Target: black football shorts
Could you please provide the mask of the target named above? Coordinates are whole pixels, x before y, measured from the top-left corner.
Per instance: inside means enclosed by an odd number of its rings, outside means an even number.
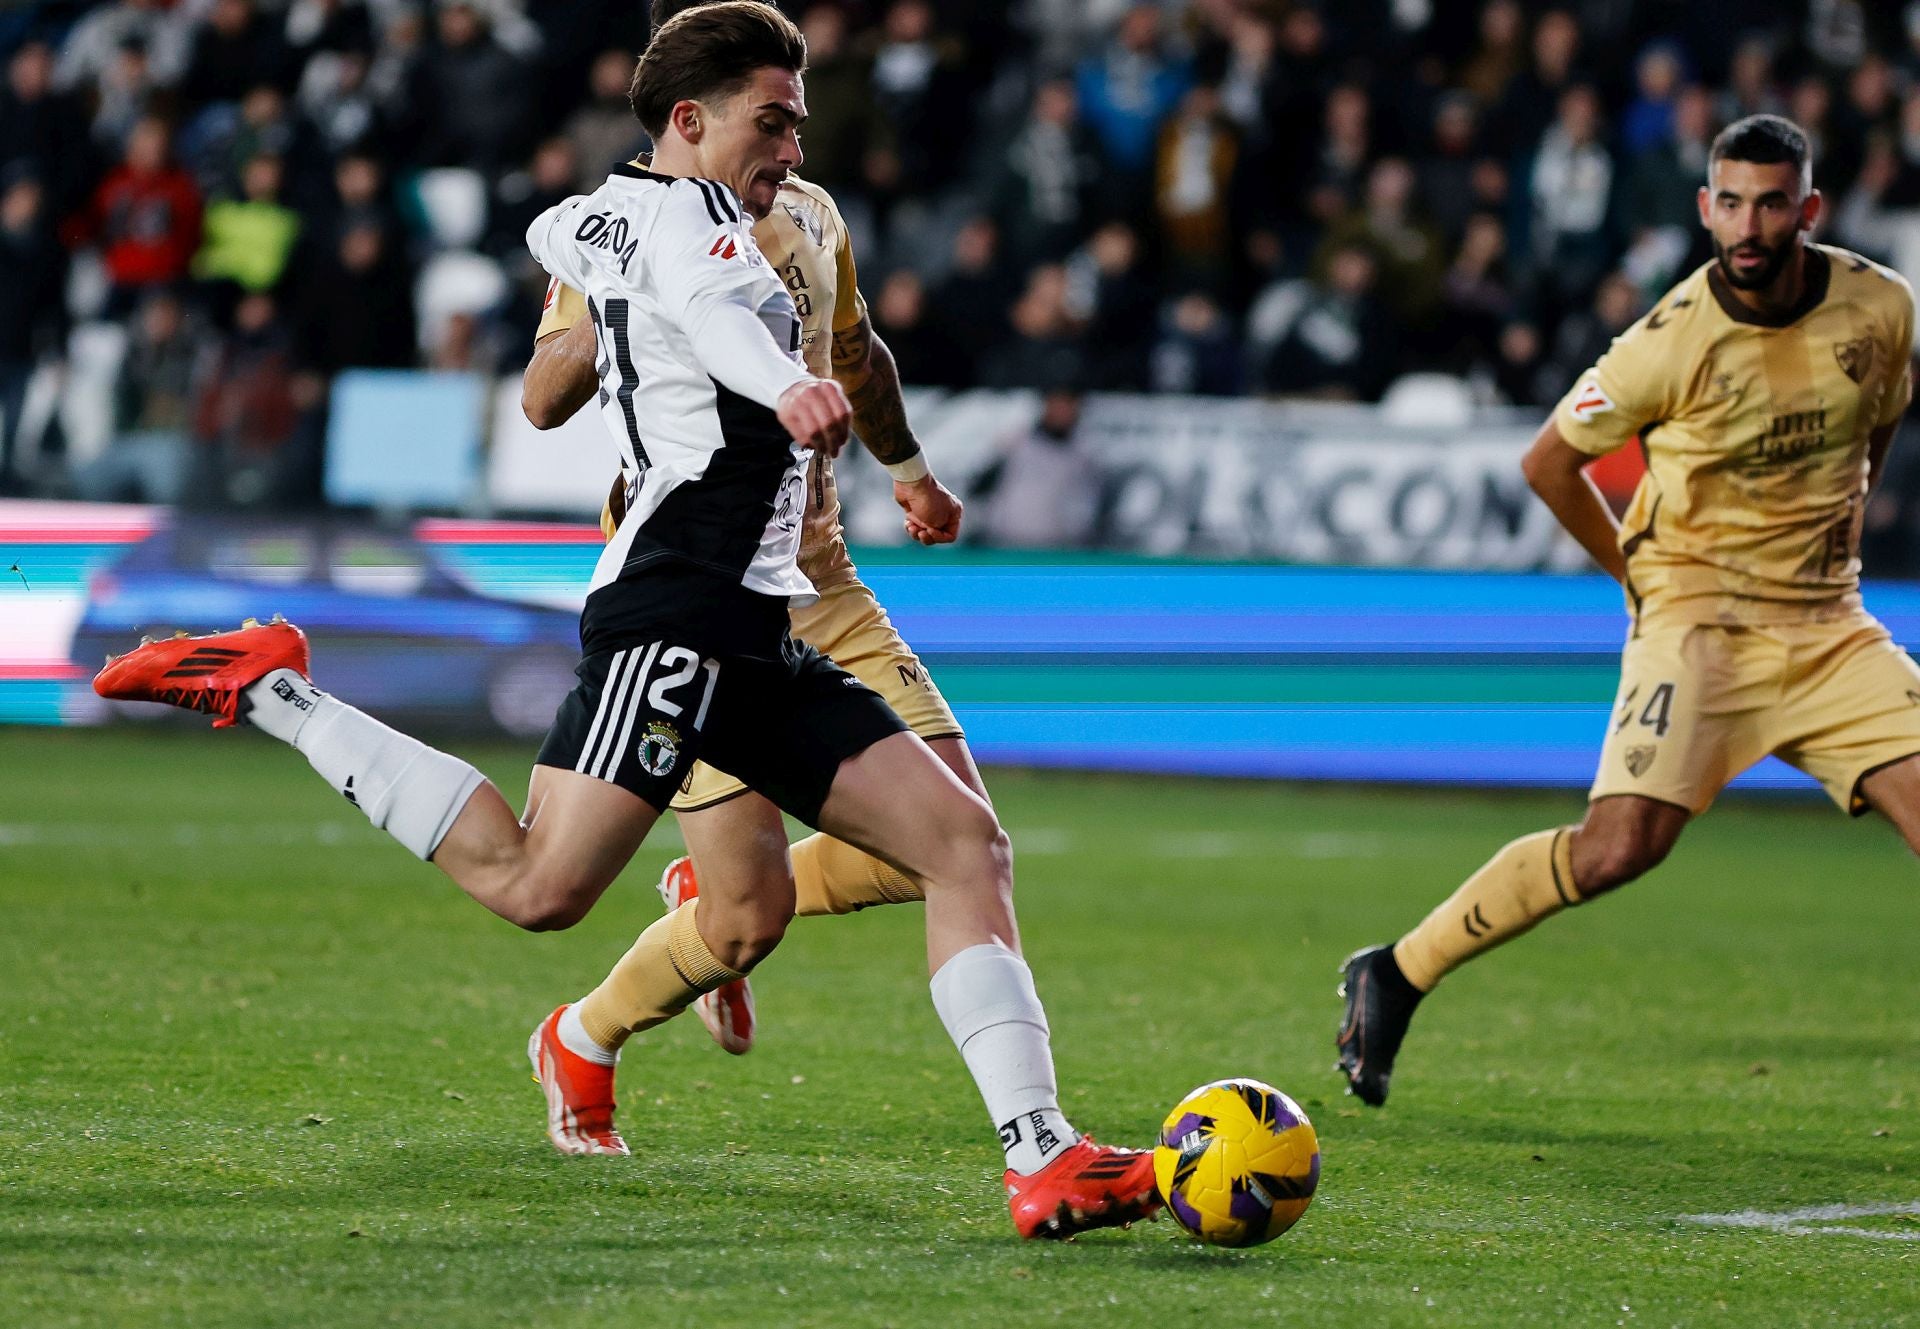
[[[804,823],[814,827],[841,762],[886,737],[909,729],[879,695],[810,646],[786,636],[773,656],[704,655],[667,637],[586,656],[576,670],[578,684],[563,702],[538,757],[539,764],[584,773],[624,788],[663,812],[698,759],[737,778]]]

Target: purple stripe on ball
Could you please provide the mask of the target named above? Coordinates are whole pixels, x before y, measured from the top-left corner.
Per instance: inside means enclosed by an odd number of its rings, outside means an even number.
[[[1197,1130],[1208,1130],[1214,1125],[1214,1118],[1191,1112],[1182,1115],[1178,1120],[1163,1131],[1161,1142],[1164,1146],[1171,1148],[1179,1148],[1188,1135]]]
[[[1236,1181],[1230,1197],[1229,1212],[1234,1219],[1248,1224],[1264,1224],[1269,1216],[1271,1205],[1269,1200],[1264,1200],[1244,1181]]]
[[[1200,1213],[1176,1190],[1166,1197],[1170,1210],[1183,1227],[1196,1234],[1202,1232],[1204,1221]]]

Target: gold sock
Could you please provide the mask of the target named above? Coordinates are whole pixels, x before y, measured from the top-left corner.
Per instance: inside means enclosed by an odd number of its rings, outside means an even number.
[[[699,899],[695,898],[651,925],[614,967],[602,984],[577,1004],[582,1027],[597,1045],[616,1051],[632,1034],[658,1024],[682,1010],[697,997],[743,975],[715,959],[696,928]]]
[[[790,846],[796,893],[796,913],[803,916],[843,914],[874,905],[924,900],[920,886],[888,864],[834,838],[818,832]]]
[[[1395,946],[1393,956],[1409,982],[1423,992],[1431,990],[1441,978],[1464,962],[1524,932],[1543,919],[1580,900],[1572,879],[1570,826],[1526,836],[1507,844]]]

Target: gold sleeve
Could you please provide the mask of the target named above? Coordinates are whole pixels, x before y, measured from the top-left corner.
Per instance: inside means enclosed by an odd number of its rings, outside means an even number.
[[[1913,397],[1913,375],[1912,366],[1914,319],[1914,306],[1911,294],[1904,292],[1900,311],[1895,323],[1890,348],[1889,383],[1876,428],[1884,428],[1900,421]]]
[[[842,221],[836,255],[835,306],[832,331],[837,333],[855,326],[867,316],[867,307],[858,287],[857,270],[848,233]]]
[[[553,277],[550,281],[541,319],[535,338],[536,344],[555,333],[567,331],[585,318],[587,313],[585,296]]]
[[[1648,425],[1669,418],[1674,412],[1681,346],[1677,338],[1678,329],[1651,328],[1646,318],[1625,331],[1559,402],[1552,417],[1562,437],[1576,450],[1597,457],[1613,451],[1631,441]]]

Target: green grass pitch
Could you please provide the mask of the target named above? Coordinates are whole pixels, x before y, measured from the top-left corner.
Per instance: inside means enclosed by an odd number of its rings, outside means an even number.
[[[990,1125],[927,1000],[917,907],[800,922],[756,978],[763,1034],[751,1056],[728,1058],[689,1017],[635,1043],[621,1072],[629,1160],[560,1158],[547,1146],[522,1047],[536,1019],[589,987],[659,909],[650,884],[676,843],[663,831],[586,923],[562,935],[519,934],[373,831],[287,751],[253,734],[8,731],[0,746],[0,1322],[10,1326],[615,1326],[1173,1324],[1485,1325],[1920,1324],[1920,874],[1889,831],[1805,802],[1730,802],[1702,821],[1652,879],[1556,921],[1453,978],[1417,1019],[1387,1110],[1362,1111],[1330,1073],[1336,963],[1353,946],[1397,935],[1507,838],[1578,815],[1576,795],[1500,795],[1000,773],[990,779],[1016,845],[1025,943],[1050,1013],[1068,1114],[1106,1139],[1144,1143],[1186,1089],[1237,1073],[1271,1080],[1303,1103],[1319,1128],[1326,1163],[1319,1199],[1292,1234],[1251,1252],[1202,1249],[1166,1221],[1057,1246],[1018,1243],[1007,1221]],[[1701,1226],[1684,1217],[1820,1205],[1908,1209],[1746,1228]],[[519,798],[529,753],[456,744]]]

